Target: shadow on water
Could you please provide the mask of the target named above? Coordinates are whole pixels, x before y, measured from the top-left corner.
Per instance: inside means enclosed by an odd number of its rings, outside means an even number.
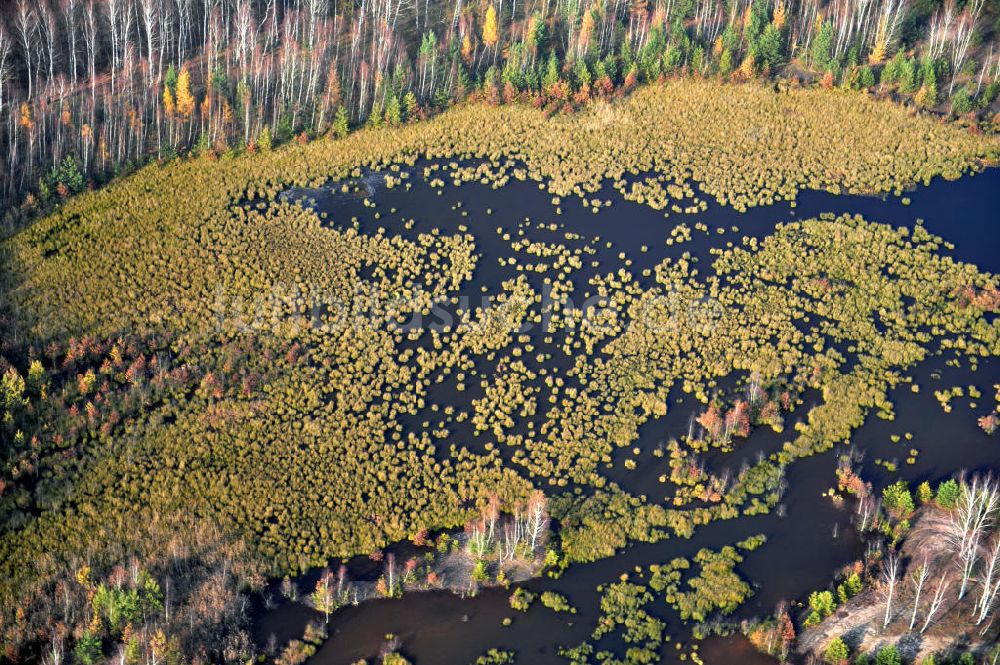
[[[816,191],[801,192],[796,208],[785,202],[740,213],[713,203],[703,213],[670,216],[620,199],[616,192],[604,191],[597,196],[616,202],[596,215],[574,200],[563,201],[563,214],[557,215],[550,196],[532,183],[513,182],[498,190],[476,184],[445,188],[440,194],[417,177],[420,167],[411,169],[411,188],[385,189],[377,177],[366,176],[355,195],[334,187],[288,194],[325,214],[328,223],[373,234],[380,228],[413,239],[420,232],[472,233],[480,259],[472,280],[463,288],[470,297],[497,290],[502,281],[520,274],[497,260],[511,254],[510,244],[497,230],[587,251],[585,267],[572,276],[578,292],[587,290],[586,279],[621,267],[619,252],[625,253],[641,286],[650,283],[640,272],[688,250],[708,270],[711,248],[738,243],[743,235],[766,236],[777,222],[816,216],[823,212],[862,214],[870,220],[911,228],[919,217],[929,231],[955,244],[954,257],[993,272],[998,271],[1000,234],[994,228],[1000,203],[1000,168],[951,182],[938,179],[909,193],[910,206],[895,197],[838,196]],[[329,617],[329,638],[310,663],[339,665],[376,657],[389,632],[400,638],[401,652],[418,664],[469,663],[491,646],[513,650],[521,663],[559,663],[558,646],[579,644],[592,632],[600,608],[596,586],[617,580],[622,573],[681,556],[690,557],[702,547],[717,548],[761,532],[769,538],[763,547],[747,555],[739,570],[757,591],[736,613],[736,620],[769,614],[779,602],[790,601],[827,586],[836,570],[862,556],[863,545],[851,527],[850,506],[837,506],[821,494],[834,484],[837,455],[848,450],[844,447],[799,461],[789,467],[782,511],[713,523],[699,529],[693,538],[634,545],[612,558],[570,567],[560,580],[536,579],[523,585],[535,591],[554,589],[569,597],[578,614],[556,614],[537,603],[524,615],[510,609],[504,589],[487,589],[468,599],[445,592],[412,593],[399,600],[376,600],[343,609]],[[880,488],[900,477],[913,481],[937,481],[960,469],[1000,469],[1000,446],[977,429],[976,417],[989,410],[998,373],[994,360],[981,361],[977,371],[947,365],[942,356],[933,356],[909,373],[919,392],[904,383],[890,393],[897,414],[891,422],[871,414],[853,438],[853,447],[864,453],[862,473]],[[653,449],[684,432],[699,403],[672,393],[669,415],[645,423],[635,444],[615,452],[611,469],[602,471],[629,491],[661,502],[666,488],[657,478],[668,471],[665,458],[653,456]],[[708,456],[710,466],[738,465],[778,450],[818,395],[808,394],[779,435],[762,427],[727,455]],[[301,636],[306,622],[323,618],[301,604],[285,602],[274,609],[259,612],[254,633],[263,644],[272,633],[280,643]],[[710,638],[700,642],[700,655],[707,664],[771,663],[740,637]],[[944,414],[933,392],[954,385],[976,385],[983,394],[974,410],[968,397],[954,400],[952,413]],[[456,394],[451,379],[434,386],[429,401],[468,403],[478,390]],[[668,635],[685,643],[691,638],[677,616],[659,599],[653,611],[668,622]],[[692,241],[668,246],[664,241],[679,222],[692,227]],[[471,429],[452,427],[452,435],[474,450],[482,444]],[[407,430],[440,415],[416,414],[399,420]],[[556,349],[550,362],[567,372],[573,360]],[[663,663],[681,662],[673,644],[664,649]],[[482,363],[470,384],[496,370]],[[637,460],[635,471],[622,471],[625,456]],[[534,288],[541,289],[541,276],[525,273]],[[898,470],[888,471],[878,460],[896,461]],[[693,230],[696,221],[708,225],[709,233]],[[912,464],[906,462],[912,448],[918,451]],[[402,227],[412,217],[416,222],[411,230]]]

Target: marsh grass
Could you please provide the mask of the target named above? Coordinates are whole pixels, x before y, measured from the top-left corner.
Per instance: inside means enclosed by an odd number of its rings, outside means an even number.
[[[780,224],[767,238],[747,238],[714,251],[711,265],[701,265],[689,254],[659,262],[640,283],[625,256],[580,280],[577,274],[591,258],[560,243],[535,243],[511,236],[510,278],[495,286],[493,305],[474,307],[442,330],[403,330],[399,323],[454,299],[479,266],[474,233],[360,231],[325,223],[316,213],[281,196],[292,187],[311,188],[382,168],[395,176],[424,158],[445,166],[426,171],[442,185],[478,181],[502,188],[509,178],[536,180],[555,197],[582,197],[593,210],[600,185],[645,177],[644,200],[658,206],[694,190],[739,209],[794,197],[802,188],[875,193],[896,192],[936,176],[955,177],[997,157],[997,142],[857,95],[811,90],[775,91],[754,85],[727,87],[691,79],[642,89],[624,101],[553,119],[527,107],[464,105],[423,124],[358,132],[342,140],[293,145],[253,157],[187,159],[140,171],[100,191],[80,195],[3,244],[6,348],[14,360],[45,356],[46,345],[64,348],[71,339],[164,338],[161,354],[213,372],[161,399],[146,401],[103,433],[106,411],[66,388],[88,433],[65,450],[66,433],[20,413],[4,425],[4,473],[13,488],[0,497],[9,524],[0,537],[0,599],[6,608],[32,589],[33,563],[42,553],[62,560],[92,544],[101,527],[122,535],[130,523],[179,509],[210,516],[243,537],[277,574],[291,573],[412,537],[423,530],[461,527],[494,492],[511,507],[539,486],[552,496],[562,565],[610,556],[632,541],[690,536],[700,524],[768,511],[778,504],[786,465],[846,440],[873,410],[892,412],[887,396],[909,367],[934,352],[969,358],[997,355],[996,278],[948,257],[943,241],[918,226],[911,232],[844,215]],[[642,424],[665,415],[673,387],[708,404],[722,378],[736,373],[781,386],[794,398],[817,389],[823,401],[790,428],[783,450],[725,479],[706,476],[698,493],[679,482],[665,504],[629,494],[602,473],[616,448],[633,445]],[[483,360],[494,365],[472,404],[436,404],[429,389],[451,375],[462,387]],[[67,482],[58,499],[22,469],[26,459]],[[488,447],[449,436],[465,406]],[[43,364],[52,385],[92,386],[62,372],[65,351]],[[402,422],[439,406],[453,411],[425,428],[403,428]],[[39,413],[52,394],[22,394],[12,376],[10,392]],[[521,328],[542,323],[551,342],[542,350]],[[567,305],[593,296],[601,302],[591,317]],[[548,277],[555,297],[545,302],[534,283]],[[257,377],[245,386],[235,353]],[[544,366],[560,353],[567,369]],[[685,242],[692,232],[686,226],[670,239]]]

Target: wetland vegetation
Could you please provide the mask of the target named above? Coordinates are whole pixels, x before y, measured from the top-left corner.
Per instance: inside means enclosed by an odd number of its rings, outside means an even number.
[[[997,481],[959,468],[995,465],[999,288],[996,266],[969,262],[944,229],[844,212],[798,213],[800,200],[822,191],[832,200],[920,198],[921,187],[992,177],[1000,149],[997,136],[849,90],[680,77],[566,105],[562,115],[529,103],[490,104],[497,71],[485,75],[481,96],[420,122],[389,121],[326,138],[174,158],[69,198],[2,242],[0,556],[0,635],[6,660],[85,663],[276,662],[410,662],[411,635],[381,629],[377,649],[324,656],[346,641],[339,618],[415,598],[497,598],[496,642],[478,644],[468,663],[533,662],[499,637],[537,620],[568,631],[545,657],[576,663],[702,662],[700,639],[741,634],[767,656],[886,661],[964,650],[987,659],[1000,588]],[[876,485],[853,453],[808,491],[855,513],[857,537],[870,545],[830,588],[795,587],[780,606],[749,570],[779,554],[777,546],[799,468],[863,443],[872,424],[883,427]],[[980,447],[969,459],[950,459],[910,426],[909,400],[937,402],[935,416],[969,420],[962,444]],[[759,22],[738,72],[769,64],[765,36],[783,4],[762,15],[748,5],[744,27]],[[257,629],[281,611],[306,618],[279,636]],[[913,87],[910,59],[892,60],[891,79]],[[660,79],[660,56],[642,64],[644,82]],[[851,76],[826,53],[823,71]],[[911,483],[901,467],[922,468],[921,484]],[[934,67],[921,73],[926,101]]]

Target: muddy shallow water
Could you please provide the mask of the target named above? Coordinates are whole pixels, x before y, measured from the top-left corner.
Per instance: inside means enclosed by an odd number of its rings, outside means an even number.
[[[778,222],[832,212],[860,213],[872,221],[909,226],[922,218],[927,229],[956,245],[951,254],[991,272],[1000,272],[1000,236],[996,228],[1000,206],[1000,168],[951,182],[939,180],[908,193],[909,206],[897,198],[837,196],[821,192],[802,192],[795,207],[783,203],[739,213],[712,203],[702,213],[669,215],[623,200],[610,189],[598,196],[615,202],[595,215],[574,198],[562,202],[562,215],[536,183],[512,182],[499,191],[479,184],[445,187],[441,195],[422,180],[419,167],[410,169],[412,188],[385,189],[379,176],[367,177],[361,195],[341,193],[337,187],[288,194],[326,214],[328,223],[348,227],[356,216],[358,230],[371,234],[379,228],[408,237],[437,228],[443,233],[459,233],[463,224],[475,238],[480,260],[472,280],[461,289],[476,305],[484,286],[495,293],[501,281],[518,274],[496,260],[513,252],[496,227],[516,235],[520,227],[529,239],[591,247],[600,266],[573,275],[578,291],[584,290],[586,277],[621,267],[619,252],[624,252],[640,285],[649,282],[640,273],[668,257],[691,251],[705,272],[710,264],[709,248],[737,244],[743,235],[765,236]],[[445,592],[411,593],[401,599],[372,601],[340,610],[329,618],[329,638],[310,663],[339,665],[376,657],[390,632],[400,638],[400,651],[418,665],[471,662],[491,646],[517,651],[517,663],[561,663],[557,648],[581,643],[593,629],[598,613],[598,585],[617,580],[622,573],[680,556],[691,557],[702,547],[717,548],[761,532],[769,538],[764,546],[748,555],[738,569],[757,591],[736,613],[736,620],[771,613],[779,602],[800,599],[813,589],[826,587],[836,569],[861,557],[864,547],[850,526],[850,508],[838,506],[821,494],[835,484],[836,456],[847,449],[842,447],[796,462],[789,467],[782,511],[702,526],[690,540],[672,538],[656,544],[637,544],[607,560],[571,566],[559,580],[537,579],[524,584],[534,591],[553,589],[567,596],[578,613],[558,614],[535,603],[527,613],[513,612],[508,603],[509,590],[487,589],[468,599]],[[905,384],[890,393],[897,417],[889,422],[872,414],[852,439],[854,447],[863,454],[862,475],[880,488],[901,476],[912,482],[940,480],[958,470],[1000,469],[1000,437],[988,438],[976,425],[976,417],[988,412],[1000,374],[996,360],[981,361],[977,371],[946,365],[944,357],[933,356],[909,373],[920,392]],[[657,478],[668,470],[665,458],[652,455],[656,446],[684,432],[698,402],[677,394],[671,397],[667,416],[647,422],[640,431],[638,456],[629,448],[616,450],[611,468],[601,471],[629,492],[662,501],[666,488]],[[806,394],[805,402],[788,417],[784,435],[760,427],[728,454],[707,456],[711,469],[732,468],[780,449],[796,418],[803,418],[819,396]],[[275,609],[257,611],[254,634],[263,645],[273,633],[279,643],[301,636],[306,622],[323,617],[302,605],[281,600]],[[754,651],[742,638],[710,638],[699,643],[701,658],[709,664],[774,662]],[[690,634],[663,600],[653,603],[653,611],[667,622],[671,643],[664,648],[663,663],[680,662],[679,654],[691,651]],[[452,377],[432,387],[427,402],[464,405],[483,394],[476,376],[460,394]],[[932,393],[956,385],[976,385],[983,394],[979,399],[955,398],[952,413],[945,414]],[[453,438],[475,449],[488,435],[476,436],[468,422],[448,424]],[[664,241],[679,222],[692,227],[692,240],[668,247]],[[406,430],[420,428],[422,420],[440,420],[441,415],[427,412],[399,419]],[[557,351],[550,362],[565,370],[573,359]],[[879,459],[898,463],[894,473],[875,463]],[[541,275],[527,275],[534,288],[542,290]],[[476,367],[481,377],[493,371],[485,361]],[[914,464],[906,463],[911,447],[919,451]],[[696,221],[709,225],[708,234],[693,229]],[[305,576],[299,587],[307,590],[315,576]],[[537,228],[540,223],[560,225],[555,231]],[[541,332],[534,330],[531,340],[541,347]],[[626,469],[625,458],[636,460],[636,469]],[[413,229],[403,229],[403,221],[416,219]],[[580,234],[579,240],[566,240],[566,231]],[[377,207],[363,205],[366,192]]]

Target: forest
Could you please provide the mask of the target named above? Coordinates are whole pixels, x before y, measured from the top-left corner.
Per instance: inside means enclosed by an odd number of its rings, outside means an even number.
[[[4,5],[0,23],[0,166],[9,227],[14,203],[32,208],[102,183],[151,160],[164,161],[184,152],[251,152],[289,141],[342,135],[360,125],[398,124],[422,119],[471,96],[493,103],[523,102],[552,112],[626,94],[640,84],[688,76],[736,82],[766,78],[858,90],[909,100],[918,108],[991,121],[999,87],[1000,55],[992,46],[1000,12],[995,0],[740,0],[488,1],[366,0],[350,3],[321,0],[17,0]]]

